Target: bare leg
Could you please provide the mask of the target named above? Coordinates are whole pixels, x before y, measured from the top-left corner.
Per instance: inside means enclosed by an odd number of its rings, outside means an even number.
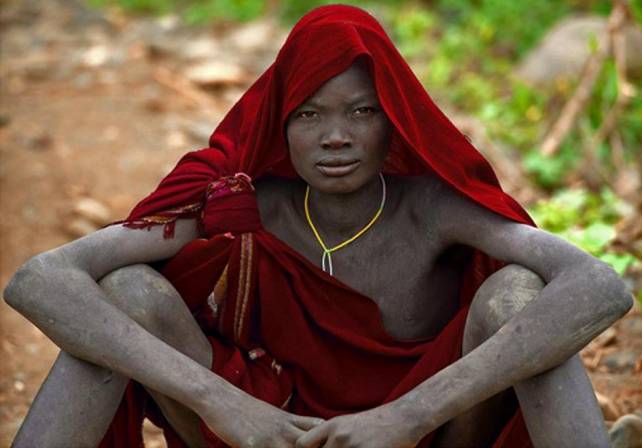
[[[79,359],[65,352],[61,351],[44,383],[41,387],[13,443],[12,447],[63,447],[73,440],[75,447],[95,447],[100,442],[118,407],[127,383],[127,379],[106,369]]]
[[[606,428],[590,382],[578,356],[576,355],[557,367],[521,382],[514,386],[531,439],[536,447],[608,447]],[[537,275],[520,266],[510,265],[489,277],[476,294],[467,321],[464,337],[463,354],[467,354],[491,336],[530,301],[535,298],[544,285]],[[507,390],[465,412],[442,427],[437,437],[438,447],[489,446],[501,429],[500,425],[507,420],[506,409],[511,400],[512,390]]]
[[[67,446],[73,439],[75,447],[95,447],[101,440],[122,398],[128,379],[117,373],[74,357],[62,350],[51,371],[42,386],[14,442],[14,447],[51,446]],[[99,282],[110,302],[153,334],[206,367],[211,364],[212,354],[210,345],[178,294],[164,278],[146,265],[137,265],[116,270]],[[195,413],[184,406],[154,391],[148,390],[170,423],[189,446],[204,446],[198,426],[199,420]]]
[[[99,283],[107,291],[112,303],[131,317],[151,333],[205,367],[210,368],[213,355],[210,344],[187,307],[178,293],[164,277],[146,265],[134,265],[112,272]],[[206,445],[199,428],[200,419],[194,412],[178,402],[151,389],[146,388],[174,429],[187,444],[194,447]]]

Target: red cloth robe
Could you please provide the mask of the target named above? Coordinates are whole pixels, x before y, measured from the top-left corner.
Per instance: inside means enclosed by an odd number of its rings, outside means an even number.
[[[399,175],[435,174],[460,193],[510,220],[533,225],[527,213],[508,195],[503,192],[489,164],[432,101],[377,21],[363,10],[349,6],[337,5],[318,8],[305,15],[294,27],[276,60],[236,103],[211,136],[208,148],[186,154],[152,194],[139,203],[124,222],[135,229],[164,224],[166,238],[172,237],[176,219],[197,217],[203,237],[188,244],[159,270],[176,287],[211,342],[215,353],[213,371],[250,394],[295,413],[326,418],[368,409],[397,398],[460,357],[465,318],[474,293],[484,279],[502,265],[481,252],[474,252],[464,268],[466,273],[460,289],[459,311],[440,333],[422,342],[395,341],[385,330],[376,303],[327,274],[262,227],[251,180],[266,175],[297,176],[289,160],[284,128],[289,114],[327,80],[346,70],[358,57],[366,60],[382,107],[394,127],[391,147],[382,172]],[[141,446],[140,427],[144,413],[164,428],[170,447],[183,445],[139,384],[131,383],[101,447]],[[506,425],[495,446],[531,446],[519,411]],[[225,446],[202,424],[202,430],[212,447]],[[429,434],[419,446],[428,446],[433,436]]]

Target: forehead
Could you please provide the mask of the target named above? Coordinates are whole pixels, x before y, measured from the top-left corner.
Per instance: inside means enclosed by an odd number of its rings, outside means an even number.
[[[356,62],[345,71],[328,80],[303,103],[315,102],[336,101],[348,101],[365,96],[377,97],[375,88],[373,82],[365,64]]]

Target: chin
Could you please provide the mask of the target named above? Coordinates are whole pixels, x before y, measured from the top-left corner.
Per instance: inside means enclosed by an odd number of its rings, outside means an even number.
[[[365,179],[355,173],[349,175],[338,177],[324,177],[317,183],[311,186],[324,193],[335,194],[348,194],[357,191],[369,183],[371,178]],[[373,174],[372,178],[376,178],[377,174]]]

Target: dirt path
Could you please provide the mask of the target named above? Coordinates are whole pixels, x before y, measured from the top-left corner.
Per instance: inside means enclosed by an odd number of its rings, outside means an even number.
[[[2,28],[0,95],[0,287],[4,287],[11,273],[30,256],[70,241],[101,223],[122,218],[136,201],[148,193],[185,151],[205,146],[208,134],[249,81],[267,65],[283,37],[282,32],[268,23],[259,23],[227,32],[223,38],[211,30],[185,30],[170,20],[127,20],[116,15],[104,17],[82,8],[74,0],[43,1],[4,1],[0,21]],[[0,301],[0,423],[0,447],[9,445],[58,350],[41,332]],[[609,339],[590,346],[584,354],[597,390],[607,399],[612,413],[608,420],[642,407],[642,389],[636,376],[642,367],[642,318],[638,310],[616,325]],[[182,69],[187,66],[202,70],[198,81],[208,86],[210,95],[186,80],[200,74]],[[150,447],[161,445],[150,429]],[[210,66],[228,60],[229,65]]]

